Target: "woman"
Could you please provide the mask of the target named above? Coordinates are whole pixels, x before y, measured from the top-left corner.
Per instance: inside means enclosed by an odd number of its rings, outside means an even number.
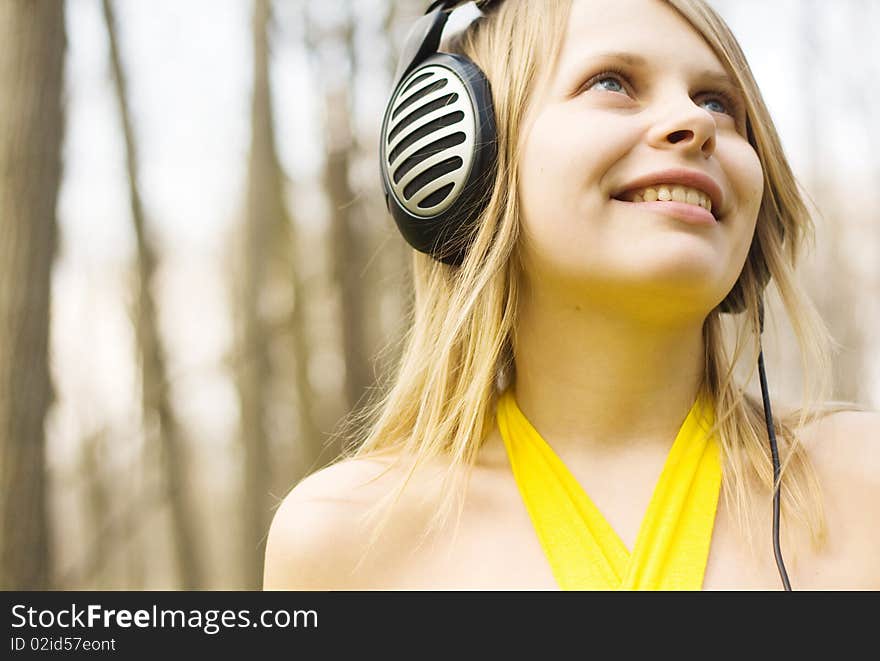
[[[266,548],[265,588],[307,589],[778,589],[789,580],[795,589],[879,588],[880,496],[879,416],[827,404],[828,335],[793,274],[801,245],[812,231],[812,223],[749,68],[728,28],[702,0],[506,0],[482,4],[483,15],[443,47],[476,62],[490,83],[497,134],[496,168],[475,218],[448,245],[467,246],[461,261],[414,251],[414,320],[395,380],[371,414],[364,436],[345,458],[299,482],[274,517]],[[751,380],[760,346],[761,308],[767,280],[773,282],[800,342],[805,375],[805,405],[798,411],[772,408],[781,466],[781,528],[779,547],[771,537],[774,470],[762,403],[734,379],[733,367],[749,362]]]

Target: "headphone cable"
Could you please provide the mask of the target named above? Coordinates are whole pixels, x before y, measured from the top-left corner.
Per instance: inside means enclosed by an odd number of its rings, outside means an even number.
[[[763,358],[763,349],[761,345],[758,359],[759,375],[763,401],[764,415],[769,437],[773,470],[773,542],[774,554],[779,573],[785,590],[790,591],[792,590],[782,556],[779,539],[780,517],[780,475],[781,471],[777,443],[774,428]],[[760,330],[763,334],[764,311],[763,300],[759,301],[759,310]]]

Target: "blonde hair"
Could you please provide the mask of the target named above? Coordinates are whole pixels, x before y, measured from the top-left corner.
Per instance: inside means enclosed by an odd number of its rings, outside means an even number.
[[[541,66],[554,66],[566,31],[571,0],[506,0],[493,6],[453,39],[443,50],[465,54],[481,68],[492,84],[498,134],[498,168],[491,197],[469,237],[471,246],[461,267],[451,267],[413,250],[412,261],[414,290],[409,327],[396,371],[364,410],[353,412],[342,426],[350,441],[340,458],[389,456],[396,460],[387,470],[407,458],[414,460],[399,483],[367,515],[385,514],[373,529],[372,546],[417,467],[431,457],[446,456],[442,503],[428,525],[426,533],[447,520],[457,495],[459,518],[463,507],[462,493],[482,443],[494,424],[496,404],[514,369],[512,346],[522,266],[518,251],[519,223],[517,143],[524,112]],[[728,298],[745,304],[744,314],[736,315],[733,356],[727,354],[725,325],[718,307],[704,321],[705,366],[702,386],[715,404],[717,434],[722,445],[724,497],[751,549],[755,513],[770,510],[773,476],[762,402],[744,391],[734,378],[734,368],[750,348],[753,353],[747,384],[753,378],[759,349],[758,308],[767,276],[771,277],[798,340],[804,375],[803,406],[798,410],[775,413],[775,429],[782,461],[781,516],[806,528],[816,550],[825,543],[826,531],[821,494],[815,473],[794,431],[834,410],[859,407],[849,404],[829,406],[831,338],[823,321],[793,275],[803,243],[815,241],[813,222],[746,59],[727,25],[703,0],[667,0],[703,37],[745,93],[748,119],[748,139],[762,162],[765,184],[754,237],[744,268]],[[548,43],[554,51],[541,62],[537,55],[545,56]]]

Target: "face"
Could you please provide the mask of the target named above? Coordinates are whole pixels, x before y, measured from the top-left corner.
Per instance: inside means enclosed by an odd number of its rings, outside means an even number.
[[[573,304],[592,299],[609,304],[651,305],[667,310],[711,311],[733,287],[743,267],[754,232],[763,189],[762,166],[747,139],[743,98],[706,41],[672,8],[659,0],[573,0],[567,33],[556,68],[542,72],[526,112],[520,139],[520,181],[525,277],[531,290],[561,296]]]

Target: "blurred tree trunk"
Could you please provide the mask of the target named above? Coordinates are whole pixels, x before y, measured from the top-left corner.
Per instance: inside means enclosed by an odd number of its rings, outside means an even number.
[[[331,280],[339,293],[344,371],[343,397],[346,411],[356,406],[374,380],[368,356],[365,310],[366,284],[361,276],[364,266],[362,234],[366,228],[357,226],[359,208],[348,179],[356,145],[351,126],[351,93],[355,68],[355,52],[353,41],[352,2],[347,0],[344,6],[345,17],[332,35],[315,34],[314,25],[310,20],[307,33],[310,49],[319,54],[321,50],[341,48],[345,62],[334,61],[334,66],[324,66],[322,57],[318,57],[319,67],[316,79],[323,82],[325,153],[324,186],[329,199],[330,215],[329,237]],[[334,455],[341,448],[333,447]]]
[[[152,290],[157,261],[155,252],[146,233],[144,213],[139,188],[137,151],[128,106],[126,82],[119,51],[115,18],[110,0],[103,0],[104,15],[110,43],[110,51],[114,82],[124,137],[131,209],[137,245],[139,301],[135,324],[142,369],[142,403],[145,422],[154,422],[157,426],[162,475],[169,502],[174,535],[174,545],[181,587],[188,590],[203,588],[203,571],[197,551],[196,518],[188,491],[188,464],[180,427],[175,417],[169,395],[166,361],[157,323],[157,312]]]
[[[241,437],[244,450],[244,484],[243,503],[245,588],[261,588],[263,569],[263,543],[269,526],[273,503],[270,492],[273,476],[273,462],[267,420],[273,399],[272,384],[283,394],[278,406],[296,406],[299,423],[299,439],[286,432],[285,444],[303,439],[310,443],[319,436],[312,412],[312,399],[307,377],[307,355],[303,311],[305,296],[296,268],[295,252],[296,242],[295,229],[286,208],[283,176],[276,150],[269,73],[269,47],[268,32],[271,21],[270,0],[255,0],[252,27],[253,51],[253,86],[250,147],[247,174],[243,248],[243,270],[238,297],[241,314],[241,348],[237,381],[241,410]],[[293,403],[287,398],[290,382],[286,365],[274,365],[277,358],[292,360],[296,380],[292,388]],[[288,486],[294,476],[279,476]]]
[[[272,111],[271,87],[268,83],[269,62],[267,56],[264,63],[267,83],[261,91],[266,96],[259,109],[266,113],[260,124],[270,132],[263,140],[268,147],[265,151],[266,167],[277,176],[264,180],[273,186],[272,194],[276,199],[277,216],[274,226],[277,231],[277,240],[273,242],[276,252],[275,261],[278,265],[275,278],[287,284],[291,291],[291,304],[287,317],[282,320],[285,340],[289,339],[292,350],[293,399],[297,415],[298,433],[294,441],[297,458],[291,474],[279,476],[279,487],[283,493],[307,473],[314,469],[322,449],[322,434],[317,418],[314,393],[309,377],[309,358],[311,351],[308,340],[308,321],[306,312],[309,300],[307,286],[299,265],[301,257],[308,259],[311,255],[302,255],[297,224],[285,201],[284,186],[286,179],[277,154],[274,132],[274,115]],[[298,5],[297,22],[299,29],[306,29],[303,18],[304,2]],[[286,452],[290,448],[290,437],[283,439]],[[290,400],[282,400],[281,406],[290,407]],[[268,50],[268,42],[262,46]]]
[[[315,396],[309,380],[308,368],[310,352],[307,339],[307,319],[305,314],[306,290],[303,280],[296,268],[297,240],[295,223],[291,220],[285,224],[289,238],[281,244],[289,246],[291,256],[289,274],[293,289],[293,304],[290,317],[289,327],[292,334],[294,354],[295,402],[299,423],[299,435],[295,442],[299,445],[301,464],[295,467],[296,474],[287,477],[288,483],[297,481],[308,472],[321,453],[321,431],[315,415],[314,406]]]
[[[56,204],[61,170],[61,144],[63,132],[62,77],[65,46],[63,3],[52,0],[6,0],[0,4],[0,154],[0,518],[0,590],[51,588],[44,419],[54,397],[48,357],[51,274],[57,240]]]
[[[103,428],[90,435],[80,441],[79,472],[85,482],[85,486],[87,505],[88,529],[95,531],[107,530],[112,494],[106,479],[103,460],[106,455],[104,450],[108,441],[106,428]],[[87,577],[91,589],[106,589],[112,585],[112,580],[108,580],[106,559],[110,557],[113,552],[111,535],[101,534],[95,536],[95,545],[90,551],[89,555],[101,561],[91,576]]]

